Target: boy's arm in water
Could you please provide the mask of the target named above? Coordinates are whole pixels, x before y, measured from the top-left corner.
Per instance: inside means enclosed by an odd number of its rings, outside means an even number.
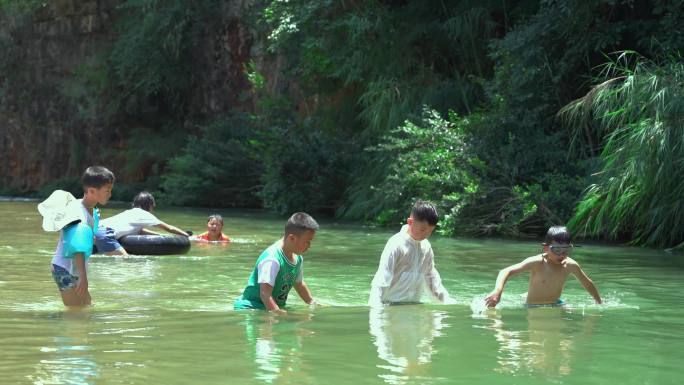
[[[427,271],[425,277],[425,279],[427,286],[434,298],[438,300],[443,303],[448,303],[452,301],[447,291],[442,284],[440,275],[437,270],[434,264],[434,254],[431,247],[427,253],[426,257],[429,259]]]
[[[188,233],[176,227],[165,223],[166,222],[160,222],[156,227],[162,228],[164,230],[171,233],[181,235],[188,237],[189,235]]]
[[[88,283],[87,270],[86,272],[84,253],[78,253],[74,255],[74,263],[76,267],[78,274],[79,279],[76,285],[75,290],[76,294],[80,297],[84,297],[88,292]]]
[[[267,283],[259,283],[260,291],[260,298],[262,302],[265,306],[268,311],[279,312],[285,312],[284,310],[279,308],[279,307],[275,301],[272,296],[273,286]]]
[[[305,303],[309,304],[313,304],[313,299],[310,291],[308,287],[304,281],[300,281],[302,282],[295,282],[294,285],[295,290]]]
[[[528,258],[521,262],[507,267],[501,270],[498,274],[494,290],[485,298],[486,307],[495,307],[500,301],[503,290],[508,278],[522,272],[531,270],[534,265],[539,262],[540,258],[539,256],[534,256]]]
[[[74,253],[73,260],[74,266],[76,267],[78,278],[76,285],[72,288],[61,292],[62,300],[65,306],[78,306],[76,307],[91,305],[91,299],[90,294],[88,291],[88,283],[87,272],[85,268],[85,258],[83,253]]]
[[[581,268],[578,263],[573,260],[566,265],[570,270],[580,282],[583,286],[592,296],[595,300],[597,304],[601,304],[602,300],[598,291],[598,290],[593,282],[584,272]]]

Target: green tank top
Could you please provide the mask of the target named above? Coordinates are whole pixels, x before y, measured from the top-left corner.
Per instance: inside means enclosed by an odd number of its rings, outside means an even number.
[[[263,308],[264,306],[260,297],[260,289],[258,281],[258,267],[261,262],[268,258],[276,260],[280,267],[275,279],[272,296],[279,307],[284,307],[290,290],[295,283],[301,269],[302,263],[302,257],[299,255],[295,255],[296,263],[292,264],[286,257],[283,252],[278,242],[265,250],[256,261],[255,266],[249,278],[247,287],[243,290],[242,299],[249,301],[256,307]]]

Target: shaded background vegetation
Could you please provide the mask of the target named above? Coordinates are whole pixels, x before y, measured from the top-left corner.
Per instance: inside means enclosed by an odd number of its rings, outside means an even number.
[[[394,226],[405,217],[412,202],[418,198],[436,201],[443,215],[439,230],[444,234],[538,236],[551,224],[570,223],[578,235],[670,247],[684,243],[682,199],[684,195],[684,152],[681,51],[684,47],[684,1],[550,0],[536,1],[360,0],[352,1],[306,0],[244,2],[243,23],[248,25],[253,47],[238,73],[224,75],[237,82],[227,107],[207,110],[198,95],[213,59],[203,59],[204,41],[227,26],[222,13],[232,2],[217,0],[183,1],[127,0],[116,4],[110,45],[73,70],[64,91],[77,112],[69,118],[117,128],[106,140],[120,142],[91,161],[120,164],[120,182],[114,193],[126,201],[141,187],[156,192],[166,203],[219,207],[264,207],[282,214],[302,210]],[[15,39],[0,35],[0,72],[8,74],[20,65]],[[31,23],[38,4],[2,0],[2,10],[20,23]],[[61,185],[79,189],[73,176],[44,186],[43,193]],[[18,79],[3,75],[3,93],[12,93]],[[86,167],[86,160],[75,160],[72,170]],[[3,177],[1,189],[12,185]]]

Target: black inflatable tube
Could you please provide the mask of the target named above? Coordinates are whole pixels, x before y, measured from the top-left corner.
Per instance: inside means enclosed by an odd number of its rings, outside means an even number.
[[[140,255],[156,255],[185,254],[190,248],[190,242],[188,237],[167,235],[128,235],[117,240],[121,245],[129,254]]]

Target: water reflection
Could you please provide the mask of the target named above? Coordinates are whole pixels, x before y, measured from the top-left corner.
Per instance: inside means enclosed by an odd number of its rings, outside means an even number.
[[[497,360],[498,366],[495,371],[508,374],[540,374],[546,377],[560,377],[570,375],[573,370],[574,356],[591,334],[598,319],[596,315],[583,316],[575,314],[564,308],[552,307],[528,309],[523,319],[518,312],[508,320],[496,311],[488,312],[486,316],[492,321],[490,328],[495,331],[495,337],[499,345]]]
[[[266,383],[313,383],[309,375],[310,371],[305,366],[302,359],[304,340],[308,337],[313,335],[313,331],[304,326],[313,319],[312,313],[279,315],[258,311],[245,311],[245,329],[247,343],[253,346],[253,360],[256,364],[255,378]]]
[[[377,350],[378,357],[387,363],[378,367],[387,371],[379,375],[387,384],[404,384],[413,379],[427,378],[434,351],[433,340],[440,335],[442,329],[449,326],[445,321],[447,312],[429,308],[423,305],[403,305],[401,306],[371,307],[369,315],[369,329]]]
[[[58,315],[59,319],[59,331],[53,339],[54,345],[41,347],[41,352],[47,353],[47,357],[40,360],[35,367],[35,374],[26,376],[35,384],[91,384],[96,382],[100,370],[93,356],[93,349],[88,338],[91,324],[91,314],[89,309],[68,309]]]

